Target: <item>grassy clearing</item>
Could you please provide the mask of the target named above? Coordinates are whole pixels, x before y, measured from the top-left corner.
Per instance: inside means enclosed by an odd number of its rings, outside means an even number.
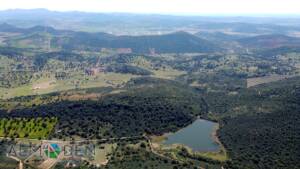
[[[290,78],[297,76],[298,75],[272,75],[270,76],[261,77],[253,78],[248,78],[247,81],[247,85],[248,89],[250,87],[256,86],[262,84],[273,82],[274,82]]]
[[[203,157],[215,160],[222,162],[226,161],[227,159],[228,161],[228,157],[227,155],[224,151],[224,150],[219,151],[221,152],[207,152],[195,153]]]
[[[154,143],[160,144],[161,143],[165,140],[167,139],[167,134],[159,136],[151,136],[151,142]]]
[[[96,148],[95,153],[95,158],[93,162],[93,163],[105,165],[108,161],[109,160],[109,156],[113,151],[117,145],[118,144],[103,144]]]
[[[216,160],[214,161],[224,162],[229,159],[229,158],[224,148],[222,147],[220,151],[216,152],[196,152],[194,151],[190,148],[186,146],[178,144],[173,144],[175,145],[167,146],[160,145],[160,150],[157,151],[161,151],[159,152],[164,153],[168,154],[170,157],[183,161],[185,161],[187,157],[181,155],[182,150],[185,149],[189,155],[195,157],[199,157],[207,159]]]
[[[40,139],[44,139],[48,137],[48,136],[52,131],[57,122],[57,118],[34,118],[30,119],[20,118],[16,118],[10,119],[4,118],[0,120],[0,137],[22,138]]]
[[[80,88],[84,88],[101,87],[116,86],[121,85],[127,82],[132,78],[137,77],[138,76],[130,74],[112,73],[100,73],[95,76],[87,76],[85,77],[83,82],[80,84]]]
[[[30,84],[28,84],[13,88],[0,88],[0,99],[5,99],[22,96],[34,95],[38,95],[50,93],[54,92],[70,90],[75,89],[82,89],[98,87],[117,87],[126,83],[132,78],[137,77],[137,76],[129,74],[111,73],[100,73],[94,76],[86,76],[83,74],[77,73],[73,73],[70,79],[62,80],[55,80],[54,77],[44,78],[44,77],[37,79],[33,80]]]
[[[185,71],[181,71],[169,68],[168,69],[162,70],[155,70],[153,71],[154,75],[153,76],[155,77],[167,79],[174,79],[179,76],[182,75],[186,74],[186,72]]]
[[[31,85],[23,85],[23,86],[12,88],[0,88],[0,97],[4,99],[16,97],[20,96],[24,96],[32,94],[35,94],[31,92],[33,91],[32,90]]]

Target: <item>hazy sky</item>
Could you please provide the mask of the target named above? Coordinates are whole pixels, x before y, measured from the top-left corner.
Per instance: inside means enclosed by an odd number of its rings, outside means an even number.
[[[142,13],[187,14],[229,14],[227,15],[236,14],[300,14],[300,0],[0,0],[0,10],[7,9],[24,8],[22,9],[42,8],[46,8],[51,10],[66,11],[72,10],[98,12],[119,12]]]

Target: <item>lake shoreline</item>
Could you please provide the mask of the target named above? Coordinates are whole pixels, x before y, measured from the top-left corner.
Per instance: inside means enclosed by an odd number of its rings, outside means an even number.
[[[223,151],[221,150],[225,148],[224,147],[220,140],[218,136],[218,131],[220,128],[220,126],[218,122],[215,127],[214,126],[213,130],[211,134],[211,137],[214,142],[219,145],[219,150],[214,152],[218,152]]]
[[[222,151],[222,144],[219,139],[217,133],[217,132],[219,128],[219,124],[215,122],[208,120],[199,118],[195,118],[197,119],[191,123],[191,124],[187,126],[182,128],[175,132],[169,132],[164,134],[160,136],[153,136],[152,138],[153,142],[167,147],[171,147],[173,145],[181,145],[189,148],[196,152],[218,152]],[[200,122],[201,123],[205,122],[210,123],[216,123],[214,124],[210,124],[212,128],[207,130],[208,131],[210,132],[204,132],[208,134],[207,136],[211,141],[211,142],[217,146],[215,149],[213,147],[210,151],[210,148],[206,150],[205,148],[202,150],[198,150],[202,148],[199,148],[199,149],[189,145],[182,143],[181,144],[179,140],[178,143],[170,144],[165,144],[165,143],[171,135],[173,135],[179,132],[183,132],[190,126],[194,124],[195,126],[195,122],[198,123]],[[203,136],[206,135],[205,133]],[[202,131],[200,130],[199,130],[200,132]],[[195,139],[197,139],[196,137]]]

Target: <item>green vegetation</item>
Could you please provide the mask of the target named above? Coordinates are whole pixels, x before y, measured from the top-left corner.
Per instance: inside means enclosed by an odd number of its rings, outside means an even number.
[[[196,165],[191,163],[182,163],[175,160],[172,160],[166,157],[162,156],[158,156],[158,155],[151,152],[149,152],[148,147],[146,143],[140,143],[139,146],[135,147],[129,146],[119,146],[115,152],[114,152],[111,160],[107,166],[107,167],[112,169],[123,168],[133,169],[148,168],[157,168],[168,169],[181,168],[183,169],[188,168],[192,168],[196,167]]]
[[[49,134],[52,132],[57,122],[57,118],[43,118],[37,117],[39,118],[2,118],[0,121],[0,136],[2,137],[19,138],[23,138],[44,139],[48,138]]]
[[[0,137],[70,140],[95,139],[114,139],[115,143],[101,140],[109,145],[103,148],[104,153],[98,152],[95,161],[106,163],[106,156],[111,159],[104,168],[192,168],[199,167],[212,169],[221,167],[233,169],[278,168],[282,169],[299,168],[300,146],[299,138],[300,80],[299,38],[282,35],[269,35],[248,37],[251,32],[251,36],[262,33],[262,29],[250,24],[245,25],[230,23],[230,29],[239,33],[217,32],[204,36],[205,40],[194,35],[182,32],[160,35],[134,36],[119,36],[103,33],[93,33],[57,30],[49,27],[18,28],[5,24],[0,26],[1,37],[0,58]],[[216,133],[223,146],[221,152],[193,152],[185,147],[159,148],[151,147],[145,138],[154,135],[159,137],[166,133],[174,132],[192,123],[198,117],[217,122],[221,125]],[[205,29],[229,30],[228,24],[217,25],[213,24],[209,27],[201,26]],[[268,30],[284,29],[280,27],[261,25]],[[7,160],[8,166],[0,163],[0,167],[11,168],[10,162],[1,155],[1,159]],[[92,168],[96,166],[84,163],[81,168]],[[208,40],[216,40],[217,45]],[[121,138],[128,138],[125,143]],[[111,145],[117,145],[115,150]]]
[[[259,86],[249,90],[240,96],[239,100],[235,100],[240,107],[245,107],[241,113],[235,106],[228,110],[228,114],[238,114],[234,112],[238,110],[241,114],[231,117],[227,117],[222,120],[222,126],[219,132],[220,138],[229,154],[232,159],[232,163],[229,164],[230,168],[256,168],[260,167],[265,168],[269,168],[273,167],[280,168],[288,168],[299,167],[299,145],[299,107],[300,99],[299,90],[300,78],[294,78],[281,82],[277,82],[266,85]]]
[[[83,100],[73,101],[63,100],[59,102],[55,101],[48,104],[35,105],[34,108],[24,108],[20,110],[11,110],[10,114],[19,117],[32,117],[35,112],[42,112],[38,115],[51,116],[56,116],[59,120],[58,125],[56,129],[61,132],[56,132],[52,135],[57,138],[70,137],[76,135],[85,138],[104,138],[126,136],[132,136],[141,135],[145,133],[158,134],[162,134],[169,131],[174,131],[189,124],[199,115],[205,113],[205,103],[201,101],[201,97],[188,87],[183,87],[182,84],[167,80],[148,78],[138,78],[128,82],[127,86],[125,87],[126,91],[117,94],[113,94],[94,100]]]
[[[113,66],[109,66],[107,69],[108,72],[124,73],[128,73],[138,75],[148,75],[153,74],[149,71],[135,66],[127,65],[111,65]]]

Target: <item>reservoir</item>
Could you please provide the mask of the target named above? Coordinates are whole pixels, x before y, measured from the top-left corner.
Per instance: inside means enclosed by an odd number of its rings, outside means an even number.
[[[178,131],[167,136],[167,139],[162,143],[166,145],[178,144],[182,144],[189,147],[190,148],[194,151],[218,151],[220,147],[219,146],[214,140],[212,136],[213,133],[218,124],[213,122],[201,119],[198,119],[195,121],[190,125]]]

